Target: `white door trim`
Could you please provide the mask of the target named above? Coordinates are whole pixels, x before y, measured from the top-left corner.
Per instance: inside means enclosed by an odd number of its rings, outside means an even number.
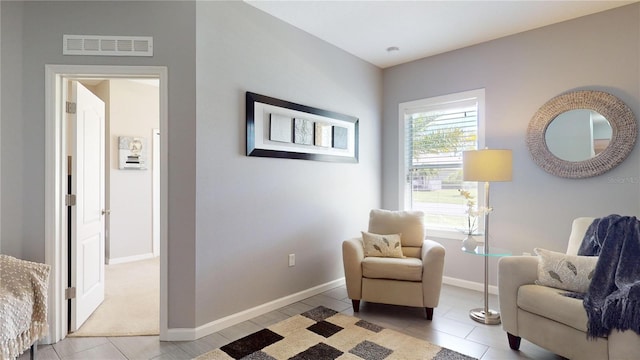
[[[63,178],[66,161],[62,147],[65,142],[63,110],[61,106],[62,101],[60,97],[63,77],[86,78],[118,78],[147,77],[160,79],[160,111],[161,172],[160,177],[161,190],[160,199],[161,208],[160,223],[160,340],[167,340],[168,326],[168,282],[167,265],[168,261],[167,230],[167,192],[168,178],[167,167],[168,101],[168,68],[163,66],[119,66],[87,65],[45,65],[45,262],[51,266],[51,276],[48,295],[49,321],[50,330],[49,336],[44,342],[55,343],[66,337],[67,306],[64,297],[67,275],[67,251],[65,226],[66,220],[66,213],[62,199],[65,192]]]
[[[160,169],[160,130],[155,127],[152,131],[152,153],[153,151],[152,160],[152,179],[152,237],[152,248],[153,256],[159,256],[160,252],[160,224],[161,224],[159,211],[160,199]]]

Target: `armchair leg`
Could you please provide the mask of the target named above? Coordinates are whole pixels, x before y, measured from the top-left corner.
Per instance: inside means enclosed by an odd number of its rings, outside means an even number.
[[[352,300],[352,304],[354,312],[359,312],[360,300]]]
[[[432,308],[426,307],[425,309],[426,319],[428,320],[432,320],[433,316],[433,313],[434,309]]]
[[[521,341],[521,337],[513,335],[509,333],[507,333],[509,344],[510,348],[514,350],[519,350],[520,345]]]

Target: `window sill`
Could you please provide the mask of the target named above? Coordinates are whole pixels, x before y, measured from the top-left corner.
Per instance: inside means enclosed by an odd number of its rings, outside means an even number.
[[[459,231],[428,228],[425,229],[426,236],[424,237],[428,239],[433,238],[441,239],[456,240],[460,240],[460,241],[464,240],[467,236],[466,234]],[[483,234],[474,234],[475,238],[483,237]]]

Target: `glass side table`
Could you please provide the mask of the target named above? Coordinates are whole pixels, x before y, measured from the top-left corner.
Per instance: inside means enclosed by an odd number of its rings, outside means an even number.
[[[510,256],[511,252],[507,250],[495,247],[491,247],[486,250],[484,244],[480,244],[473,249],[461,248],[464,253],[476,255],[484,257],[484,265],[485,269],[484,280],[484,307],[471,309],[469,313],[470,318],[478,322],[489,325],[497,325],[501,323],[500,314],[498,311],[489,309],[488,300],[488,262],[490,257],[497,257]]]

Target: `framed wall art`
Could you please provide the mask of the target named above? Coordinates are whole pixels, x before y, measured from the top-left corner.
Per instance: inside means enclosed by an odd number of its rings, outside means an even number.
[[[258,94],[246,92],[246,128],[247,136],[246,152],[247,156],[268,157],[354,163],[358,163],[358,135],[359,119],[352,116],[298,104]]]
[[[119,151],[119,169],[147,170],[147,150],[146,139],[142,137],[120,136],[118,137]]]

